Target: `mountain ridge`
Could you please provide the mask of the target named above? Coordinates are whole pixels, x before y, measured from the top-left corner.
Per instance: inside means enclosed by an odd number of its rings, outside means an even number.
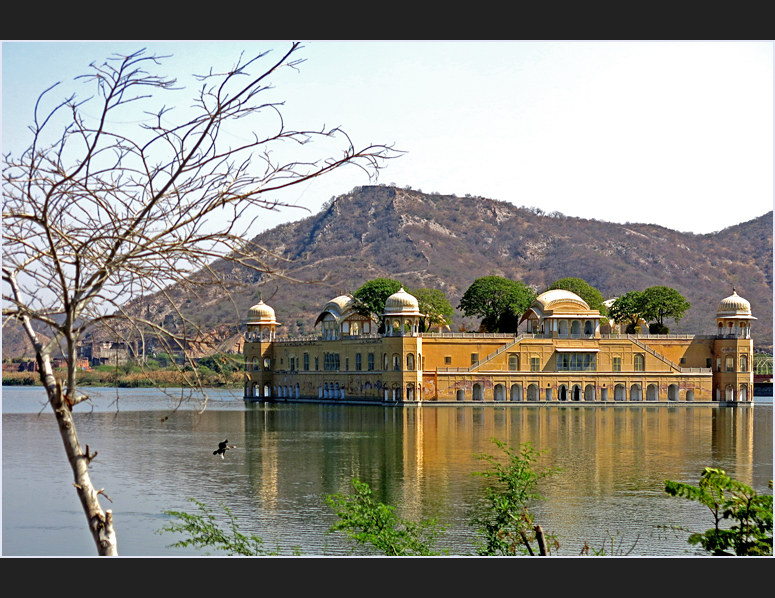
[[[706,234],[680,232],[659,225],[629,222],[622,224],[565,215],[480,197],[444,195],[382,185],[358,187],[327,202],[318,213],[254,235],[251,242],[265,249],[269,264],[282,271],[282,276],[269,276],[219,260],[212,265],[232,291],[233,305],[212,288],[195,297],[178,288],[172,294],[184,312],[233,349],[239,350],[239,322],[244,322],[249,308],[261,298],[275,309],[282,334],[302,335],[314,332],[314,321],[329,299],[345,292],[353,292],[370,279],[381,277],[398,279],[410,288],[433,287],[444,291],[455,308],[466,289],[477,278],[491,274],[522,281],[540,293],[560,277],[581,277],[608,298],[657,285],[671,286],[683,294],[693,306],[680,322],[667,321],[673,334],[715,334],[715,312],[719,301],[732,293],[733,288],[751,303],[755,321],[753,335],[757,348],[772,351],[772,211],[752,220]],[[129,305],[161,321],[174,319],[173,310],[156,296],[134,299]],[[475,330],[479,323],[456,311],[452,328]]]

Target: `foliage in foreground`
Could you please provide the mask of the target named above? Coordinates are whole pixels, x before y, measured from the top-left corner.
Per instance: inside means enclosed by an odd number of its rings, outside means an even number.
[[[189,500],[197,505],[202,514],[192,514],[180,511],[165,511],[166,515],[177,518],[178,521],[165,525],[158,533],[177,533],[186,534],[187,538],[170,545],[169,548],[181,548],[192,546],[198,549],[209,548],[226,552],[230,556],[255,556],[278,555],[278,551],[268,552],[263,548],[263,542],[262,538],[252,535],[248,537],[238,531],[237,521],[227,506],[220,504],[228,519],[228,525],[226,530],[221,529],[216,521],[212,510],[203,503],[191,497]]]
[[[714,527],[703,533],[694,533],[689,536],[688,543],[699,546],[712,555],[758,556],[773,554],[773,495],[760,495],[750,487],[727,476],[723,470],[706,467],[701,475],[698,486],[665,480],[665,490],[669,495],[681,497],[701,503],[708,507],[714,519]],[[724,530],[720,525],[724,519],[735,523],[729,528]]]
[[[550,536],[547,541],[540,526],[534,524],[533,516],[528,509],[528,503],[543,498],[536,489],[538,483],[543,479],[552,475],[557,470],[549,468],[537,472],[534,467],[541,453],[528,442],[515,449],[492,437],[492,442],[502,449],[508,459],[505,465],[494,456],[486,454],[476,455],[480,459],[489,463],[491,467],[485,471],[474,473],[490,480],[486,487],[484,500],[471,520],[471,524],[476,527],[481,537],[477,552],[481,556],[548,555],[553,547],[560,548],[555,536]]]
[[[417,523],[399,518],[395,513],[394,508],[376,500],[369,484],[353,478],[352,484],[356,494],[350,496],[339,493],[327,496],[326,501],[340,519],[331,527],[330,532],[342,531],[357,544],[364,546],[370,546],[381,554],[388,556],[437,556],[447,553],[434,550],[434,546],[444,529],[435,519],[427,519]]]
[[[534,466],[540,454],[528,442],[514,449],[495,439],[491,440],[509,457],[505,464],[488,454],[476,456],[492,465],[488,470],[476,474],[493,480],[485,488],[485,497],[471,521],[481,535],[476,554],[483,556],[549,555],[560,546],[555,536],[544,536],[540,525],[535,525],[527,504],[543,497],[535,490],[539,481],[555,473],[556,469],[535,470]],[[690,544],[699,545],[710,554],[747,556],[772,555],[773,495],[760,495],[753,489],[727,476],[723,470],[705,467],[698,487],[667,480],[665,490],[668,494],[700,502],[709,508],[714,518],[714,527],[704,533],[694,533],[687,539]],[[434,546],[445,529],[433,518],[416,523],[399,518],[392,507],[376,500],[368,484],[356,479],[352,481],[354,495],[333,494],[325,498],[339,519],[328,532],[342,531],[356,544],[369,548],[374,553],[389,556],[425,556],[448,555],[448,550],[438,551]],[[186,534],[187,538],[169,546],[170,548],[192,546],[198,549],[211,548],[233,555],[252,556],[277,555],[280,551],[265,551],[261,537],[239,534],[236,519],[225,505],[221,505],[228,519],[227,530],[220,529],[211,509],[195,499],[189,499],[198,506],[202,515],[169,510],[164,514],[179,519],[158,531]],[[639,541],[626,546],[620,537],[609,534],[598,550],[585,542],[580,555],[630,555]],[[726,519],[735,523],[728,529],[722,529],[721,524]]]

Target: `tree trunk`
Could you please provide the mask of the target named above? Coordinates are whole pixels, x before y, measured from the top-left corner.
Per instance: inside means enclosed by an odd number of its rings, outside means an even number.
[[[96,453],[90,455],[81,449],[72,415],[72,398],[64,395],[61,385],[54,377],[49,358],[38,355],[38,363],[42,379],[55,415],[67,457],[74,474],[74,485],[87,518],[88,524],[100,556],[118,556],[116,535],[113,525],[112,510],[103,511],[98,498],[100,493],[107,497],[102,490],[94,490],[88,470],[89,463]]]

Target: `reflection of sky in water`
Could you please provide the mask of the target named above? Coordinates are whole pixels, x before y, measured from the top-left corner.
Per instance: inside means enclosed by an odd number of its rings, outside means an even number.
[[[190,496],[215,507],[222,501],[238,516],[242,532],[262,535],[269,546],[297,547],[309,554],[345,554],[350,546],[339,535],[326,535],[334,517],[323,501],[324,494],[350,491],[349,480],[356,476],[371,484],[378,499],[396,506],[404,518],[438,516],[448,528],[444,542],[456,553],[472,553],[473,532],[467,522],[484,479],[470,474],[486,466],[473,456],[478,453],[498,454],[489,439],[494,436],[513,446],[528,441],[545,452],[538,466],[562,469],[541,486],[545,499],[532,507],[537,523],[560,536],[561,555],[577,555],[585,540],[596,549],[613,534],[617,548],[636,544],[633,554],[684,554],[686,532],[675,532],[663,526],[678,525],[702,532],[712,525],[704,507],[663,494],[665,478],[696,484],[702,468],[712,464],[765,492],[772,475],[772,400],[758,403],[754,408],[718,409],[707,407],[444,407],[402,408],[374,406],[247,404],[227,391],[212,391],[207,410],[200,415],[197,404],[186,405],[163,424],[161,420],[176,403],[147,389],[121,389],[118,414],[114,406],[115,389],[88,389],[94,403],[76,408],[80,441],[100,453],[92,465],[93,482],[112,498],[118,534],[120,555],[197,554],[194,550],[166,550],[179,537],[154,533],[165,524],[164,510],[196,510],[187,500]],[[3,554],[94,554],[51,414],[41,408],[42,388],[3,388]],[[211,455],[218,443],[226,438],[237,447],[222,460]]]

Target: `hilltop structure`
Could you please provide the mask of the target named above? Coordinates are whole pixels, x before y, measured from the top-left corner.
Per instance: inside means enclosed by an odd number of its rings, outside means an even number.
[[[378,332],[378,320],[356,313],[351,295],[338,296],[327,303],[317,320],[323,334],[313,339],[278,338],[275,311],[261,301],[249,310],[245,340],[246,375],[245,400],[280,400],[394,403],[582,402],[597,403],[640,401],[675,403],[713,402],[721,405],[753,402],[753,342],[751,336],[751,304],[735,292],[718,303],[716,335],[635,335],[601,332],[601,314],[572,292],[554,289],[538,296],[519,322],[524,331],[513,334],[457,333],[420,333],[421,317],[417,299],[402,289],[387,299],[383,316],[384,332]]]

